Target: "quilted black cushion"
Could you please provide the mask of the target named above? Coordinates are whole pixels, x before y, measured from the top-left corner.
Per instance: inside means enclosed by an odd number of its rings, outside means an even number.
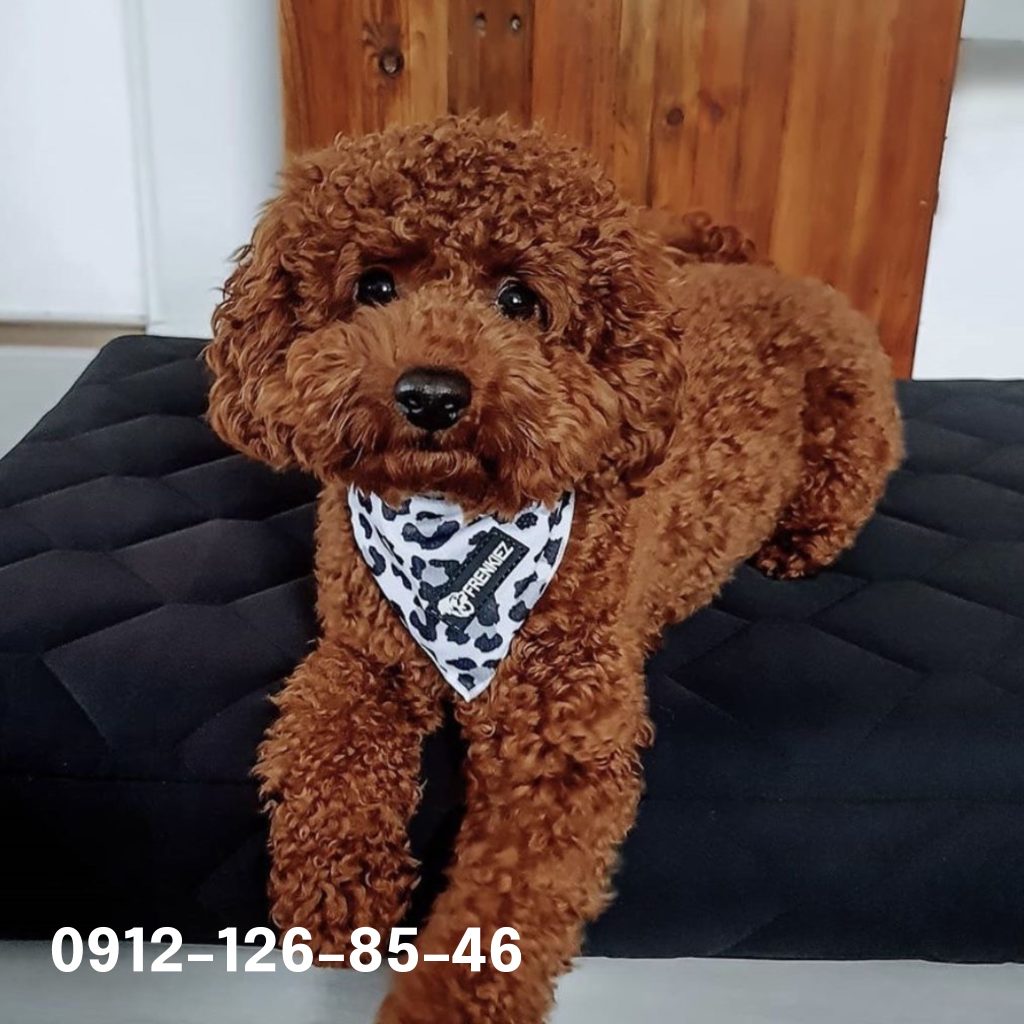
[[[649,667],[650,699],[659,737],[647,763],[648,788],[637,827],[627,842],[617,901],[588,934],[589,953],[628,956],[918,957],[954,960],[1020,960],[1024,949],[1024,383],[915,383],[900,386],[911,455],[858,544],[833,570],[809,581],[779,584],[744,567],[713,607],[670,629]],[[314,632],[309,574],[314,486],[301,475],[277,475],[224,449],[202,422],[206,384],[194,341],[126,337],[108,345],[62,402],[0,465],[0,936],[48,937],[58,925],[179,926],[188,941],[210,940],[221,926],[264,923],[265,831],[248,771],[271,712],[266,697],[308,647]],[[417,899],[421,913],[435,887],[458,809],[458,745],[449,730],[433,740],[426,759],[427,797],[413,834],[430,876]]]

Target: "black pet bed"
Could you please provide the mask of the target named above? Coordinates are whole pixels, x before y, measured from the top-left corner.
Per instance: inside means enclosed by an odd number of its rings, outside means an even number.
[[[900,385],[910,452],[872,523],[835,569],[803,583],[772,582],[745,566],[712,608],[669,630],[647,673],[658,742],[647,759],[647,792],[617,880],[618,900],[588,932],[587,952],[612,956],[903,957],[964,961],[1024,960],[1024,382],[917,382]],[[124,337],[107,346],[65,398],[0,465],[0,938],[49,938],[58,926],[177,926],[187,941],[213,941],[220,927],[265,924],[265,829],[249,774],[257,743],[272,714],[266,697],[306,651],[314,634],[310,569],[314,484],[300,475],[278,475],[227,450],[204,425],[205,381],[197,341]],[[458,810],[458,747],[449,733],[440,733],[426,755],[427,794],[413,837],[427,868],[418,913],[435,890]]]

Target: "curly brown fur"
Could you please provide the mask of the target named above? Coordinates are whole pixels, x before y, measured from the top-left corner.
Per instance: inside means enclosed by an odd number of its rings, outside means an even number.
[[[681,215],[666,210],[643,207],[637,211],[637,223],[640,229],[655,235],[664,246],[667,254],[680,264],[701,262],[720,263],[748,263],[759,262],[754,242],[736,227],[716,224],[710,214],[705,211],[694,211]]]
[[[650,741],[642,663],[664,624],[708,602],[744,558],[781,577],[828,565],[865,521],[901,449],[888,366],[871,325],[824,284],[789,279],[751,262],[753,251],[740,234],[701,217],[671,221],[629,208],[588,158],[502,120],[448,119],[348,141],[294,162],[227,284],[208,357],[215,376],[209,413],[216,430],[234,446],[276,466],[299,465],[323,481],[317,532],[317,579],[323,639],[276,699],[281,713],[261,748],[258,768],[271,820],[273,918],[280,927],[306,926],[320,950],[342,950],[359,924],[385,928],[400,919],[416,875],[405,826],[417,803],[419,748],[452,692],[395,618],[354,546],[344,496],[350,482],[392,501],[416,492],[440,491],[469,510],[507,512],[576,488],[577,509],[563,565],[482,697],[454,708],[467,742],[467,806],[447,884],[419,938],[420,951],[451,952],[465,927],[518,928],[523,966],[512,974],[430,962],[397,977],[378,1019],[387,1022],[539,1022],[550,1008],[554,980],[579,950],[582,926],[605,906],[617,849],[634,816],[641,786],[639,750]],[[473,403],[454,427],[428,437],[397,414],[391,394],[398,374],[421,365],[457,368],[472,381]],[[542,296],[545,316],[529,322],[502,319],[493,301],[498,281],[514,272]],[[393,268],[400,298],[384,308],[356,307],[352,294],[361,269],[379,263]]]

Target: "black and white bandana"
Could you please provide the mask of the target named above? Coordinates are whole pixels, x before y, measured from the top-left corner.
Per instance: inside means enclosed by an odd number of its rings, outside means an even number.
[[[520,626],[547,588],[563,556],[570,531],[574,504],[574,493],[567,492],[552,510],[538,503],[524,509],[508,522],[488,515],[465,522],[460,506],[435,497],[414,496],[395,509],[383,503],[377,495],[364,493],[352,487],[348,499],[356,542],[379,586],[415,640],[425,650],[448,683],[468,701],[485,691]]]

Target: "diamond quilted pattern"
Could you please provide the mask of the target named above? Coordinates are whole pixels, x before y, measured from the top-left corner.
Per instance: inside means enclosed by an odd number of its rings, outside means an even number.
[[[0,509],[0,560],[6,565],[48,550],[50,546],[49,540],[41,530],[29,522],[16,508]]]
[[[115,769],[128,775],[179,777],[178,745],[213,716],[260,685],[266,688],[287,674],[295,661],[228,605],[205,606],[170,604],[47,651],[43,660],[100,731],[110,747]],[[118,665],[119,686],[110,686],[110,669]],[[245,779],[248,765],[238,765],[236,778]],[[261,666],[262,678],[253,676],[253,665]]]
[[[1006,580],[1024,581],[1024,545],[1004,542],[976,543],[965,547],[924,574],[922,578],[932,586],[947,593],[1003,611],[1019,619],[1024,617],[1024,585],[1006,587]]]
[[[123,549],[117,555],[118,561],[162,596],[166,603],[223,603],[290,580],[307,551],[266,522],[208,520],[195,526],[150,539]]]
[[[862,646],[913,667],[936,671],[946,668],[980,668],[1010,642],[1020,629],[1020,619],[915,581],[884,581],[862,591],[821,614],[819,620],[822,626],[838,635],[853,639]]]
[[[202,521],[203,511],[160,478],[101,476],[31,499],[31,523],[57,547],[90,550],[107,550],[149,538],[156,530],[163,531],[183,528]],[[116,510],[116,515],[102,515],[105,509]]]
[[[144,477],[164,475],[226,457],[223,447],[199,417],[165,416],[156,413],[77,435],[71,441],[61,440],[51,442],[51,446],[72,448],[93,465],[101,467],[107,475]],[[145,429],[150,443],[139,445],[140,432]]]
[[[53,772],[89,775],[103,772],[109,756],[109,748],[101,732],[82,707],[34,652],[19,654],[0,654],[0,678],[5,683],[0,690],[0,749],[2,756],[1,780],[6,773],[32,776],[39,770],[39,751],[56,745],[50,767]]]
[[[1011,805],[1021,803],[1021,780],[1024,776],[1024,704],[1019,695],[975,672],[927,674],[881,717],[856,750],[833,767],[841,773],[848,796],[862,800],[917,800],[923,802],[1005,802],[1008,815],[1016,813]],[[1019,880],[1006,880],[1019,891]]]
[[[1009,490],[1024,494],[1024,444],[1002,447],[991,452],[985,459],[977,464],[973,471],[978,478]]]
[[[267,487],[267,470],[262,466],[240,456],[230,458],[180,470],[164,478],[165,482],[208,516],[238,517],[249,518],[255,517],[266,518],[294,507],[296,496],[295,488]],[[313,494],[305,489],[297,496],[308,500]]]
[[[931,411],[929,418],[931,422],[968,437],[983,438],[998,445],[1009,443],[1024,443],[1024,403],[1012,388],[1003,386],[1001,392],[995,391],[986,394],[982,389],[973,394],[966,393],[943,402]]]
[[[952,556],[963,547],[963,543],[948,535],[918,524],[909,522],[878,511],[873,519],[864,527],[854,548],[844,553],[837,563],[835,569],[867,581],[914,579],[921,577],[933,566]]]
[[[6,650],[42,651],[154,608],[160,603],[158,592],[103,553],[88,551],[51,551],[0,568],[0,593],[4,594],[5,614],[0,623],[0,644]],[[40,585],[41,580],[48,581],[50,585]]]
[[[931,473],[918,475],[908,472],[895,475],[882,507],[884,511],[956,537],[974,540],[1024,540],[1024,495],[965,474],[953,473],[943,475]]]
[[[1024,959],[1024,430],[1024,382],[960,381],[901,384],[909,453],[874,519],[833,570],[808,581],[780,584],[744,566],[711,607],[670,629],[648,668],[649,699],[659,738],[647,758],[647,795],[624,851],[618,899],[588,934],[588,951],[605,955],[888,956],[970,960]],[[297,474],[276,474],[225,449],[202,422],[206,385],[197,341],[126,337],[107,345],[64,400],[0,464],[0,792],[9,839],[0,846],[0,936],[48,936],[57,925],[179,926],[190,940],[209,940],[227,923],[243,927],[264,922],[265,832],[249,774],[256,746],[274,711],[267,699],[316,636],[311,566],[314,484]],[[437,886],[458,804],[458,746],[448,730],[428,745],[424,808],[411,829],[427,877],[416,901],[421,912]]]
[[[810,624],[758,621],[722,648],[689,664],[685,686],[726,713],[771,749],[780,767],[790,770],[794,764],[831,763],[848,754],[917,680],[913,673],[858,646],[821,632]],[[752,666],[756,666],[756,686],[751,685]]]

